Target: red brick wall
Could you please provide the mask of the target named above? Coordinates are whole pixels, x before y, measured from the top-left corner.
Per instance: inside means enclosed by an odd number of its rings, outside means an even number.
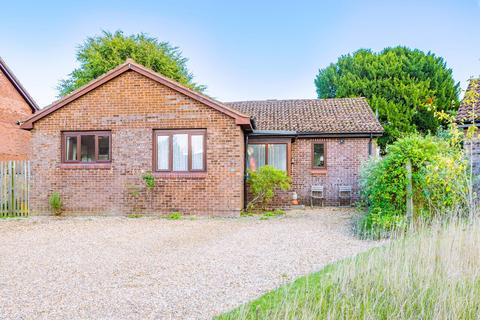
[[[323,185],[325,189],[326,205],[339,205],[338,190],[340,185],[351,185],[353,188],[354,200],[357,200],[359,193],[358,182],[361,165],[364,161],[368,160],[368,138],[344,138],[342,143],[340,138],[330,138],[328,139],[297,139],[292,145],[292,172],[293,188],[298,194],[300,200],[304,205],[310,204],[310,191],[311,185]],[[327,168],[324,170],[312,169],[312,142],[325,142],[327,155],[326,159]]]
[[[48,213],[48,197],[54,190],[61,193],[66,213],[79,214],[128,214],[136,211],[140,213],[166,213],[177,211],[187,214],[220,215],[238,215],[243,206],[244,142],[242,129],[235,124],[234,119],[143,76],[133,71],[128,71],[35,123],[32,132],[32,178],[31,206],[34,214]],[[157,187],[150,193],[146,191],[141,177],[144,172],[152,169],[152,134],[154,129],[192,129],[196,128],[207,129],[207,173],[188,176],[169,176],[154,172]],[[73,130],[112,130],[112,163],[109,169],[71,169],[61,165],[61,132]],[[140,195],[135,197],[131,190],[140,190]]]
[[[28,159],[29,155],[28,155],[30,140],[30,132],[20,129],[16,123],[18,121],[24,120],[32,114],[31,108],[2,71],[0,71],[0,161],[7,160],[21,160]]]
[[[291,167],[292,189],[288,192],[279,192],[271,204],[272,207],[285,208],[290,207],[293,192],[297,193],[300,204],[310,205],[310,190],[312,185],[324,185],[325,198],[324,205],[340,205],[338,194],[339,185],[351,185],[353,192],[352,203],[359,199],[359,189],[358,182],[361,166],[369,158],[368,151],[369,138],[342,138],[343,143],[340,143],[340,138],[316,139],[308,139],[300,138],[291,143],[292,161]],[[326,169],[312,169],[312,142],[324,143],[326,147],[326,155],[327,165]],[[320,200],[314,200],[314,205],[320,205]],[[347,205],[346,201],[343,199],[341,205]],[[248,193],[248,201],[253,196]],[[376,147],[373,143],[372,150]]]

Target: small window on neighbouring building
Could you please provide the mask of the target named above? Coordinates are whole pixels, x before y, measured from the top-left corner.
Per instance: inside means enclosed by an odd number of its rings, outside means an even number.
[[[326,166],[325,149],[325,145],[322,143],[314,143],[313,146],[313,155],[312,159],[313,163],[312,166],[315,168],[325,168]]]
[[[110,162],[111,142],[111,134],[107,131],[102,131],[98,132],[66,132],[62,133],[63,144],[62,151],[62,162],[73,163],[99,163]]]

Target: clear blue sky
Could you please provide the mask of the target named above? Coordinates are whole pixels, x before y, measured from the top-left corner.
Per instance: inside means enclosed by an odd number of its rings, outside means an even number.
[[[189,60],[188,67],[194,73],[196,81],[208,86],[208,94],[222,101],[277,98],[312,98],[316,96],[313,80],[318,70],[335,61],[340,55],[364,48],[380,50],[387,46],[404,45],[430,51],[444,57],[453,70],[456,81],[461,81],[463,89],[468,78],[480,75],[480,0],[434,1],[353,1],[207,1],[65,1],[7,1],[0,6],[0,54],[41,107],[51,103],[57,95],[56,86],[59,80],[66,77],[76,65],[75,48],[88,36],[100,33],[102,29],[113,31],[120,29],[128,33],[144,32],[180,47]]]

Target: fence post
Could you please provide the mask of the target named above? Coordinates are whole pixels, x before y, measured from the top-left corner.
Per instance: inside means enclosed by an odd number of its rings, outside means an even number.
[[[14,181],[15,183],[14,170],[14,162],[13,161],[9,162],[9,168],[8,173],[10,177],[9,182],[9,188],[10,192],[9,196],[11,212],[12,212],[14,216],[16,213],[15,200]]]
[[[407,183],[406,190],[407,188],[406,203],[406,211],[407,220],[410,222],[414,221],[413,220],[414,207],[413,204],[413,196],[412,175],[412,167],[411,162],[412,161],[408,160],[405,167],[406,167],[406,173]]]
[[[5,208],[6,206],[4,202],[5,193],[5,189],[4,176],[5,176],[4,171],[4,163],[0,162],[0,216],[3,216],[5,213]]]

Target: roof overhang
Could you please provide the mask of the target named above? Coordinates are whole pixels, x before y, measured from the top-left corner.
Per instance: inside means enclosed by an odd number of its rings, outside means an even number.
[[[266,130],[253,130],[249,135],[249,137],[280,137],[284,138],[289,137],[294,138],[297,136],[297,132],[295,131]]]
[[[93,90],[126,72],[131,70],[143,75],[148,78],[153,80],[159,83],[212,108],[234,119],[236,124],[248,131],[253,129],[251,121],[249,116],[241,113],[236,110],[232,109],[217,101],[192,90],[145,67],[133,62],[133,60],[128,59],[125,63],[110,71],[52,104],[38,113],[26,120],[21,126],[22,129],[31,130],[35,122],[52,113]]]
[[[298,132],[294,131],[272,130],[254,130],[249,134],[249,137],[261,137],[276,138],[274,137],[283,138],[287,137],[296,138],[368,138],[381,137],[383,134],[383,132],[352,132],[340,133],[318,132]]]
[[[12,72],[8,67],[3,59],[0,56],[0,69],[6,76],[15,88],[17,90],[27,103],[31,109],[33,114],[40,110],[37,104],[36,103]]]
[[[383,132],[346,132],[342,133],[342,132],[337,133],[321,132],[300,132],[302,133],[298,133],[297,137],[322,138],[366,138],[381,137],[383,134]]]

